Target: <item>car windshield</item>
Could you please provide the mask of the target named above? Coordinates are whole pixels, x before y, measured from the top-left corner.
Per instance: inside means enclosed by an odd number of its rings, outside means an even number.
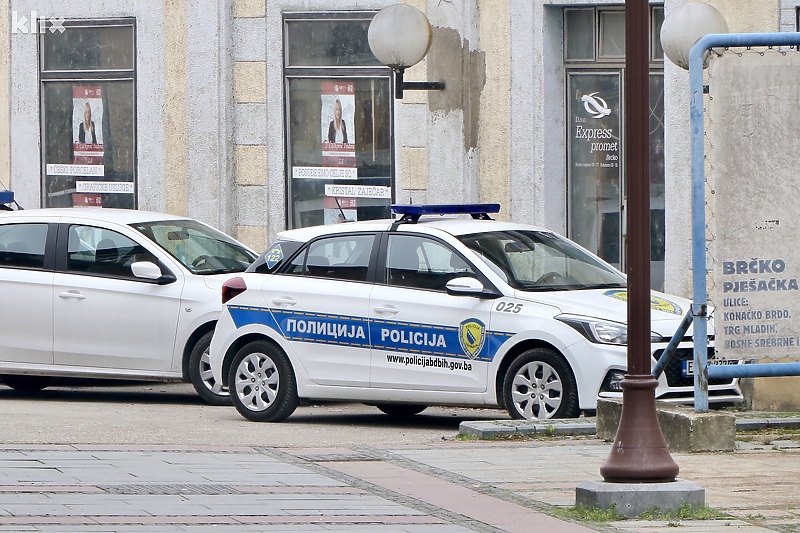
[[[621,288],[626,286],[626,281],[623,275],[570,241],[554,233],[529,230],[507,230],[472,234],[458,237],[464,244],[475,252],[499,275],[513,288],[525,291],[577,290],[599,288]]]
[[[171,220],[165,221],[137,223],[130,226],[142,233],[176,259],[194,274],[205,275],[242,272],[255,260],[256,255],[223,233],[194,220]]]

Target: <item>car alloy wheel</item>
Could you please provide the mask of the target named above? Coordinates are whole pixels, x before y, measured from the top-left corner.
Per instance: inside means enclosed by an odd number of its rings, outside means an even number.
[[[235,407],[244,417],[252,421],[275,422],[285,419],[295,410],[299,402],[295,376],[290,362],[284,353],[274,344],[264,341],[255,341],[246,345],[237,353],[232,362],[229,374],[229,387]]]
[[[504,399],[507,410],[512,417],[517,419],[540,420],[555,418],[570,418],[578,415],[577,385],[571,370],[565,360],[558,354],[548,348],[536,348],[525,352],[514,361],[508,370],[504,385]]]

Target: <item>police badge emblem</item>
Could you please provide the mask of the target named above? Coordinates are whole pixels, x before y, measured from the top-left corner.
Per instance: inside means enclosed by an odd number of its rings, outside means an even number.
[[[459,339],[461,346],[465,353],[470,359],[474,359],[479,356],[485,341],[485,326],[479,319],[467,319],[460,324],[459,329]]]

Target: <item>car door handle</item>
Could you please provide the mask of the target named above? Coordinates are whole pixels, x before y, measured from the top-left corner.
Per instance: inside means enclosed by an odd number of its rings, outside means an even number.
[[[398,313],[399,311],[400,310],[395,307],[391,306],[387,307],[376,307],[373,309],[375,313],[383,315],[394,315]]]
[[[76,290],[70,290],[63,292],[59,293],[59,297],[63,299],[70,299],[81,300],[87,297]]]
[[[297,301],[292,298],[286,297],[281,298],[274,298],[271,302],[277,306],[288,307],[296,306]]]

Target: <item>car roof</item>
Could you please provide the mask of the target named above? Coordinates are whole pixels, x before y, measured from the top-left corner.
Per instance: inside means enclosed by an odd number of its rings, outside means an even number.
[[[15,218],[53,220],[65,217],[76,220],[113,222],[127,225],[135,223],[171,220],[185,220],[189,218],[163,213],[148,211],[124,209],[91,207],[81,208],[53,208],[29,209],[14,211],[0,211],[0,220],[15,219]]]
[[[405,222],[397,225],[397,232],[434,233],[438,230],[455,236],[488,232],[514,230],[527,230],[552,232],[550,230],[535,226],[506,221],[474,219],[470,217],[458,216],[453,217],[443,216],[422,217],[416,222]],[[332,235],[341,233],[383,231],[389,230],[399,220],[391,219],[339,223],[286,230],[278,234],[280,239],[304,242],[323,235]]]

